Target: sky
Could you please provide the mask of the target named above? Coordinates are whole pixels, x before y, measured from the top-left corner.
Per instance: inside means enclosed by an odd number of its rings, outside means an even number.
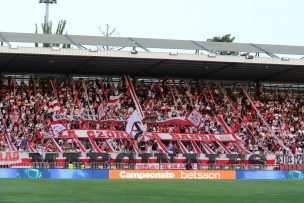
[[[101,35],[98,27],[104,27],[106,23],[112,27],[116,27],[120,37],[162,38],[167,39],[205,40],[214,36],[220,36],[226,34],[231,34],[236,37],[235,42],[274,44],[299,45],[304,45],[303,27],[304,11],[304,0],[185,0],[154,0],[152,1],[142,0],[59,0],[57,4],[50,5],[50,18],[55,25],[61,19],[67,19],[67,31],[69,34],[86,35]],[[5,32],[18,32],[33,33],[35,30],[35,23],[38,23],[41,32],[40,26],[44,19],[45,8],[45,4],[38,4],[39,0],[0,0],[0,31]]]

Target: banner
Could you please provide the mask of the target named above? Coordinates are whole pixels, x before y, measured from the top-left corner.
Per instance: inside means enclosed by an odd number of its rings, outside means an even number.
[[[172,118],[157,120],[155,122],[151,122],[156,124],[159,125],[189,125],[187,126],[192,125],[191,122],[190,122],[184,117],[174,117]]]
[[[228,170],[224,171],[220,170],[110,170],[109,179],[132,180],[235,180],[236,178],[236,172],[234,171]]]
[[[6,165],[19,163],[23,162],[21,160],[20,153],[18,152],[8,152],[10,151],[4,152],[5,151],[1,152],[0,150],[0,165]]]
[[[88,115],[90,114],[82,115],[70,115],[54,114],[52,117],[53,121],[66,122],[78,121],[77,122],[83,121],[100,122],[112,122],[117,123],[126,122],[126,120],[124,116],[121,116],[107,117],[103,119],[99,119],[98,116],[99,115]]]
[[[155,115],[148,115],[150,116],[146,116],[143,120],[145,123],[161,125],[192,125],[194,125],[185,118],[187,117],[180,117],[182,116],[169,118],[163,119],[164,118],[159,118]]]
[[[74,121],[80,121],[79,116],[77,115],[66,115],[58,114],[54,114],[52,117],[53,121],[67,122]]]
[[[156,133],[144,132],[143,135],[148,136],[152,139],[165,140],[172,140],[191,141],[214,142],[231,142],[238,141],[234,135],[232,134],[190,134],[168,133]],[[124,131],[99,130],[64,130],[59,137],[62,138],[90,138],[88,137],[94,138],[107,139],[111,138],[116,139],[127,139],[134,138],[126,132]]]
[[[202,169],[212,169],[216,166],[222,169],[225,165],[225,169],[232,169],[232,166],[237,166],[241,169],[261,170],[266,168],[272,170],[276,168],[277,169],[275,161],[275,155],[269,155],[253,154],[249,155],[239,154],[216,154],[212,155],[208,154],[190,154],[184,154],[181,156],[177,154],[153,153],[123,153],[125,152],[117,153],[100,153],[90,152],[84,153],[66,152],[62,153],[56,152],[35,152],[37,153],[20,152],[21,159],[23,159],[22,166],[28,166],[32,162],[52,162],[56,161],[58,163],[63,161],[67,163],[70,159],[75,161],[84,160],[89,163],[94,163],[99,162],[100,158],[103,163],[113,163],[112,168],[122,169],[122,167],[128,166],[135,167],[134,169],[148,170],[163,169],[175,169],[179,170],[184,169],[184,165],[191,162],[194,169],[197,168],[193,165],[199,164]],[[166,163],[169,159],[172,163]]]
[[[125,116],[121,116],[105,117],[101,119],[98,118],[98,115],[73,115],[54,114],[52,117],[53,121],[68,122],[76,121],[78,122],[82,121],[109,122],[127,122],[127,120]],[[152,124],[163,125],[193,125],[192,123],[188,121],[185,117],[175,117],[164,119],[159,119],[158,120],[156,116],[148,116],[144,119],[144,122]],[[103,113],[101,109],[100,116],[103,117]]]
[[[297,155],[277,155],[276,160],[277,163],[280,164],[304,164],[304,154],[299,154]]]
[[[114,139],[130,139],[133,137],[124,131],[120,131],[102,130],[65,130],[67,131],[63,131],[61,135],[58,136],[58,138],[92,138],[107,139],[111,138]]]
[[[160,169],[165,170],[185,170],[186,168],[186,163],[136,163],[135,165],[135,169],[140,170],[156,170]],[[197,164],[192,164],[192,169],[195,170],[197,169]]]

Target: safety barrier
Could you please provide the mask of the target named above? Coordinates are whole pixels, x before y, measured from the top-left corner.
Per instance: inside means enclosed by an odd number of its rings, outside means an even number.
[[[78,162],[71,162],[73,165],[72,167],[75,169],[87,169],[96,170],[103,169],[114,170],[118,169],[129,170],[185,170],[187,163],[120,163],[98,162],[92,162],[88,163]],[[279,170],[280,166],[278,165],[251,164],[210,164],[192,163],[191,168],[195,170]],[[0,165],[0,168],[24,168],[45,169],[67,169],[70,162],[28,162],[23,163],[7,165]]]

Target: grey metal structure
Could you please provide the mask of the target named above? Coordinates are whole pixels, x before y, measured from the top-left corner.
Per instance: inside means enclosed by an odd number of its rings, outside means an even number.
[[[116,37],[91,36],[69,35],[50,35],[44,34],[22,33],[0,32],[0,40],[10,43],[12,42],[27,43],[43,43],[66,44],[72,44],[79,48],[84,48],[85,45],[96,46],[132,47],[137,47],[147,51],[152,48],[161,49],[167,49],[198,50],[204,50],[210,52],[226,51],[248,53],[264,53],[272,57],[277,57],[276,54],[297,55],[304,55],[304,46],[271,45],[247,43],[232,43],[210,42],[203,41],[181,40],[158,39],[144,38]]]
[[[236,80],[259,81],[293,82],[304,83],[304,59],[283,59],[276,57],[280,54],[285,54],[304,55],[304,46],[265,45],[261,44],[231,43],[219,43],[199,41],[154,39],[139,38],[117,37],[84,36],[76,35],[50,35],[23,33],[18,33],[0,32],[0,40],[12,46],[0,46],[0,73],[29,74],[27,73],[50,74],[83,75],[109,75],[111,76],[128,74],[139,77],[164,77],[187,78],[211,80]],[[39,43],[74,44],[74,49],[43,48],[27,47],[19,46],[20,43]],[[259,57],[247,58],[243,56],[224,56],[213,54],[220,51],[230,51],[246,53],[264,53],[271,57]],[[90,46],[130,47],[134,51],[97,50],[99,49],[91,50]],[[186,50],[190,50],[192,54],[187,53],[175,52],[176,49]],[[173,50],[172,53],[167,51],[163,52],[151,51],[157,49]],[[212,54],[193,54],[203,50]],[[13,47],[14,43],[18,43],[18,47]]]

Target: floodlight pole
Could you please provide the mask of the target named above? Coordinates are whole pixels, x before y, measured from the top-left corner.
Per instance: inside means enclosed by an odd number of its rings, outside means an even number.
[[[45,22],[49,22],[49,5],[52,4],[57,3],[57,0],[39,0],[39,3],[45,3],[46,4],[45,19],[44,17]]]

